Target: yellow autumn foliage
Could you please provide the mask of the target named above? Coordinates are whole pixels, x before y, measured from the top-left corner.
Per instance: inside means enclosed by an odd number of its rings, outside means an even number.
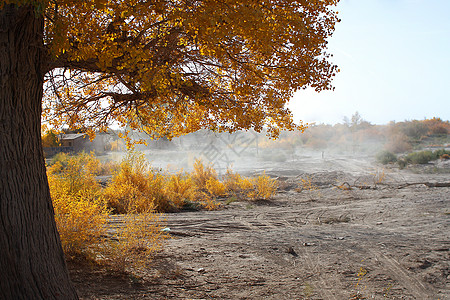
[[[170,201],[164,192],[165,177],[161,174],[151,169],[143,154],[135,152],[128,152],[127,156],[125,157],[120,166],[120,170],[113,176],[111,182],[105,190],[103,196],[108,205],[112,209],[114,213],[143,212],[151,210],[162,211],[169,211],[172,209]]]
[[[296,190],[299,192],[305,191],[307,192],[309,197],[311,200],[315,200],[317,198],[321,197],[321,193],[318,186],[316,186],[313,182],[311,177],[310,176],[306,176],[306,178],[300,178],[300,185],[298,189]]]
[[[163,222],[157,212],[178,211],[190,206],[210,210],[217,209],[219,205],[218,199],[235,196],[243,200],[256,200],[267,199],[273,196],[277,188],[277,182],[264,174],[253,178],[244,177],[228,170],[222,182],[211,165],[204,165],[199,159],[195,162],[193,172],[169,174],[152,169],[142,153],[130,151],[116,170],[106,188],[102,188],[94,176],[104,173],[104,165],[92,154],[81,153],[76,156],[72,156],[62,153],[55,157],[47,170],[48,179],[55,212],[55,217],[65,253],[70,256],[80,254],[99,259],[117,269],[125,269],[130,267],[129,262],[138,263],[132,267],[137,268],[159,248],[167,236],[161,230]],[[113,238],[105,239],[111,235],[108,221],[110,213],[124,214],[123,226],[118,227]]]
[[[44,69],[49,70],[45,79],[51,88],[45,90],[43,117],[54,127],[89,128],[91,134],[98,130],[105,130],[109,123],[114,122],[132,130],[142,129],[156,137],[166,136],[173,137],[206,128],[224,132],[253,128],[259,132],[266,126],[269,135],[278,136],[280,129],[304,129],[305,125],[296,125],[286,104],[296,90],[310,86],[318,91],[332,89],[331,81],[339,69],[329,61],[331,56],[327,53],[327,39],[333,34],[338,18],[334,7],[339,0],[307,1],[267,1],[245,0],[201,1],[187,2],[182,5],[169,1],[136,1],[88,0],[84,1],[62,0],[51,1],[39,0],[34,1],[10,0],[11,4],[29,2],[35,5],[37,15],[44,19],[45,26],[42,35],[46,51]]]
[[[226,189],[225,185],[216,178],[209,178],[206,182],[206,183],[205,187],[207,192],[213,197],[222,197],[226,196]]]
[[[171,202],[173,206],[177,209],[181,209],[186,203],[186,201],[195,201],[196,197],[196,190],[193,181],[192,177],[189,176],[180,172],[174,175],[170,176],[166,182],[164,189],[164,193]]]
[[[55,132],[52,130],[46,130],[46,131],[41,133],[42,142],[42,146],[45,148],[46,147],[58,147],[59,145],[59,141],[56,132]]]
[[[203,192],[213,198],[227,195],[226,194],[226,189],[223,183],[219,181],[217,173],[211,165],[204,165],[201,160],[195,160],[194,165],[194,169],[190,174],[196,186],[196,188],[199,192]]]
[[[177,211],[190,204],[208,209],[214,209],[219,206],[215,201],[216,197],[225,195],[225,189],[222,183],[217,179],[217,175],[214,169],[210,166],[205,166],[199,161],[196,162],[192,173],[186,174],[181,172],[176,174],[165,174],[152,169],[146,160],[143,154],[130,151],[122,162],[119,170],[113,177],[111,182],[105,190],[103,196],[107,203],[114,213],[142,212],[150,210],[161,212]]]
[[[232,170],[228,169],[224,181],[224,185],[228,193],[233,195],[239,199],[258,200],[266,200],[270,198],[275,194],[278,187],[277,181],[264,174],[253,178],[244,177],[239,174],[233,172]]]
[[[152,255],[163,247],[165,241],[169,235],[163,230],[164,226],[164,221],[159,214],[149,211],[138,213],[132,213],[124,215],[122,221],[122,225],[116,230],[114,238],[107,243],[103,244],[101,250],[102,258],[103,262],[117,271],[126,271],[131,268],[136,271],[146,267],[151,261]]]
[[[143,264],[156,251],[160,249],[167,236],[162,230],[163,222],[159,215],[153,212],[151,208],[144,211],[141,205],[138,210],[135,206],[128,208],[131,214],[125,216],[121,226],[112,234],[109,222],[109,215],[111,211],[105,200],[105,191],[95,179],[94,173],[102,169],[102,165],[92,153],[88,155],[82,153],[76,156],[70,156],[66,154],[61,154],[55,159],[53,164],[47,168],[47,172],[57,225],[64,251],[68,257],[75,255],[84,255],[116,269],[124,270],[131,267],[136,268]],[[121,171],[129,172],[129,166],[123,165]]]
[[[92,164],[84,164],[94,159],[93,155],[88,158],[81,156],[70,157],[66,155],[61,155],[64,159],[57,161],[49,167],[47,173],[51,195],[55,213],[55,218],[62,243],[63,249],[67,255],[81,254],[92,256],[101,241],[101,237],[105,234],[109,211],[101,200],[101,188],[92,173]]]
[[[213,180],[218,178],[216,171],[213,169],[211,165],[204,166],[201,160],[196,159],[194,162],[194,168],[191,174],[192,177],[196,185],[199,189],[206,189],[206,187],[208,180]]]
[[[268,176],[267,176],[264,171],[263,175],[257,176],[254,180],[254,185],[256,193],[252,199],[256,200],[257,199],[261,199],[266,200],[270,198],[275,194],[278,187],[278,182],[274,179],[273,179]]]

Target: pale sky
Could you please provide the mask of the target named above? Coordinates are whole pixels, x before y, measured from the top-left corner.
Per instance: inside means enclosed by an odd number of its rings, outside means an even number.
[[[325,123],[329,124],[342,123],[344,116],[350,117],[357,110],[365,120],[375,124],[384,124],[392,120],[399,121],[439,117],[445,120],[450,120],[450,0],[341,0],[337,8],[341,22],[337,24],[335,33],[329,41],[329,53],[334,54],[332,60],[341,70],[334,79],[335,91],[316,92],[312,90],[303,90],[295,94],[289,105],[294,114],[294,119],[309,122]]]

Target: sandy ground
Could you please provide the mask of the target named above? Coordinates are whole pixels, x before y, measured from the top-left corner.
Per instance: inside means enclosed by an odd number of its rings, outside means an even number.
[[[188,212],[166,215],[167,223],[172,237],[163,251],[155,257],[152,267],[144,277],[112,276],[102,271],[70,265],[71,275],[82,299],[450,299],[450,187],[428,187],[422,184],[405,186],[406,183],[435,182],[450,182],[450,165],[444,162],[422,168],[419,173],[393,168],[384,169],[364,159],[339,157],[322,158],[306,157],[287,162],[262,166],[270,176],[277,177],[281,188],[274,200],[255,203],[243,202],[224,203],[221,210],[209,212]],[[310,179],[317,190],[298,190],[301,178]],[[363,186],[369,189],[340,190],[337,186],[345,182],[352,186]]]

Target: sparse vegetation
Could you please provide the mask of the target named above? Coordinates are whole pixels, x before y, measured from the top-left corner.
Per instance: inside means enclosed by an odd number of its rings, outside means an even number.
[[[196,242],[195,247],[191,242],[193,236],[204,234],[221,236],[238,231],[240,236],[247,231],[279,225],[280,231],[268,234],[274,242],[267,251],[277,257],[281,255],[298,263],[296,257],[304,252],[314,253],[315,257],[324,260],[320,267],[332,265],[343,281],[337,293],[341,298],[362,299],[391,295],[398,296],[402,292],[398,289],[391,290],[395,279],[379,277],[386,282],[373,281],[371,273],[363,274],[369,270],[375,274],[385,274],[371,261],[361,269],[352,262],[361,256],[358,252],[341,252],[358,237],[371,231],[375,226],[379,231],[390,230],[385,211],[377,208],[376,197],[393,197],[380,202],[400,201],[395,193],[407,194],[407,188],[400,185],[389,168],[375,168],[367,163],[363,171],[357,170],[357,174],[334,171],[304,173],[303,162],[309,161],[307,156],[297,163],[299,177],[283,176],[272,170],[270,176],[280,175],[280,182],[286,184],[286,189],[280,187],[282,199],[274,203],[264,201],[258,204],[254,202],[265,197],[258,196],[258,185],[276,191],[276,181],[264,173],[258,178],[246,177],[230,170],[223,176],[210,165],[197,161],[192,162],[192,172],[168,173],[150,166],[140,153],[131,153],[119,164],[113,177],[123,172],[123,163],[128,160],[137,165],[133,170],[141,170],[139,178],[148,180],[146,171],[161,175],[161,187],[158,192],[164,196],[172,211],[210,209],[205,204],[206,199],[218,205],[235,203],[222,211],[211,214],[187,213],[169,215],[170,223],[165,224],[161,215],[152,211],[133,212],[133,206],[122,215],[111,215],[112,207],[107,205],[103,194],[113,182],[112,177],[107,186],[102,176],[102,185],[90,184],[107,210],[105,226],[107,230],[94,239],[90,247],[80,253],[97,261],[104,272],[106,265],[110,276],[124,276],[125,285],[130,284],[130,288],[116,289],[116,294],[128,296],[135,283],[146,287],[148,278],[163,283],[175,283],[183,289],[187,276],[211,278],[222,276],[227,269],[221,266],[218,257],[229,263],[235,255],[244,266],[251,266],[251,246],[246,246],[235,253],[228,254],[229,248],[220,242],[214,243],[214,251],[209,243]],[[75,157],[60,155],[48,169],[61,176],[74,160],[80,162],[81,167],[74,168],[87,180],[98,180],[95,176],[89,177],[86,173],[99,174],[103,163],[96,163],[94,154],[83,154]],[[298,226],[315,226],[317,231],[326,232],[332,241],[327,244],[338,247],[339,253],[351,253],[343,259],[332,255],[327,259],[319,250],[315,235],[298,238],[296,233]],[[314,278],[309,277],[310,270],[291,275],[300,286],[294,292],[305,297],[321,297],[326,298],[330,295],[322,293],[319,282]],[[278,280],[274,272],[261,275],[248,269],[244,276],[251,283],[254,277],[256,284]],[[174,243],[163,252],[155,255],[156,250],[163,248],[168,234],[174,234]],[[289,232],[281,244],[276,236],[282,230]],[[240,264],[230,266],[230,272],[240,272]],[[286,245],[292,245],[296,251],[284,253]],[[195,298],[198,294],[193,290],[183,296]],[[445,151],[435,151],[435,157],[444,155]],[[277,260],[264,262],[267,268]],[[296,195],[292,192],[297,186],[301,194]],[[88,221],[92,222],[96,215],[89,215]],[[218,292],[215,296],[220,298],[226,292]],[[363,208],[363,203],[368,203],[371,208]],[[316,158],[316,163],[324,164],[322,160]],[[198,253],[194,255],[183,256],[187,253]],[[331,264],[342,260],[343,264]],[[363,247],[372,246],[366,242]],[[374,211],[378,213],[374,216],[370,215]],[[309,286],[304,283],[312,281]]]
[[[365,289],[361,287],[362,283],[362,282],[368,273],[368,270],[365,268],[361,266],[359,271],[357,274],[357,282],[355,286],[355,288],[358,290],[353,294],[351,295],[350,300],[363,299],[367,299],[361,290],[363,290]],[[362,263],[364,261],[363,259]]]
[[[164,223],[160,215],[150,211],[134,214],[128,214],[123,217],[123,226],[116,228],[113,238],[101,244],[101,256],[99,260],[115,271],[125,272],[132,268],[135,271],[141,270],[149,265],[154,254],[163,247],[164,241],[168,238],[168,234],[163,229]]]
[[[101,165],[97,158],[92,154],[82,153],[76,156],[69,156],[65,154],[59,154],[47,171],[52,199],[55,212],[55,218],[65,254],[67,258],[82,256],[90,260],[94,260],[116,270],[124,270],[144,261],[161,246],[163,241],[167,237],[159,230],[162,224],[159,218],[150,207],[146,212],[136,208],[133,212],[125,217],[124,225],[111,232],[111,228],[108,224],[112,208],[105,199],[105,192],[95,178],[95,174],[102,170]]]
[[[393,163],[397,161],[397,156],[393,153],[389,151],[385,150],[383,150],[376,155],[376,160],[380,163],[384,164]]]
[[[375,125],[368,122],[361,118],[360,114],[356,113],[350,118],[345,118],[343,123],[333,125],[323,124],[312,124],[306,129],[304,133],[296,132],[282,132],[279,139],[275,141],[271,141],[267,139],[261,138],[260,147],[264,148],[278,149],[295,151],[296,148],[319,150],[328,150],[347,152],[359,152],[375,154],[381,150],[384,150],[396,154],[404,153],[410,151],[422,149],[426,147],[442,147],[450,142],[449,136],[450,130],[450,123],[437,118],[399,122],[392,122],[386,125]],[[278,160],[279,154],[268,155],[264,151],[260,156],[262,160],[270,160],[283,162],[283,160]]]
[[[222,175],[213,166],[194,159],[193,154],[182,166],[193,170],[187,173],[174,167],[166,170],[152,167],[140,152],[129,152],[120,163],[113,163],[103,156],[96,157],[94,153],[81,153],[76,156],[60,153],[48,160],[48,170],[58,227],[66,254],[69,259],[84,256],[115,272],[128,272],[131,281],[140,282],[149,271],[149,263],[153,260],[155,252],[162,248],[169,233],[184,235],[175,228],[163,230],[165,222],[159,213],[199,210],[213,210],[235,202],[249,201],[243,204],[231,205],[228,209],[239,207],[251,214],[258,211],[259,207],[273,204],[265,201],[255,206],[255,201],[270,199],[277,192],[278,182],[265,174],[253,177],[246,177],[231,170]],[[287,192],[296,188],[303,198],[312,201],[329,198],[329,188],[337,189],[336,200],[346,202],[364,199],[367,189],[370,193],[383,192],[379,185],[387,186],[386,174],[391,181],[390,165],[386,170],[368,168],[366,174],[357,178],[340,174],[332,177],[331,185],[315,174],[304,175],[291,184]],[[320,136],[309,135],[307,140],[303,141],[288,133],[282,133],[282,152],[276,152],[277,142],[260,141],[257,161],[266,160],[275,161],[273,154],[280,153],[290,160],[312,158],[318,161],[319,154],[295,151],[296,143],[312,148],[315,138],[334,139],[329,133],[336,128],[343,132],[351,127],[325,126],[318,125],[313,130],[324,130]],[[416,165],[438,159],[449,159],[450,151],[434,148],[442,145],[436,144],[426,150],[404,154],[389,150],[387,146],[375,156],[380,164],[397,163],[400,168],[409,167],[410,172],[435,172],[442,164]],[[328,227],[343,226],[358,219],[347,213],[322,214],[310,220],[300,215],[298,221]],[[360,127],[353,125],[353,136],[342,135],[341,145],[348,144],[347,151],[353,151],[353,145],[364,142],[363,132],[380,133],[377,126]],[[364,299],[368,292],[364,290],[365,275],[364,270],[360,270],[357,283],[352,284],[352,299]],[[418,148],[417,144],[411,143],[409,137],[401,130],[400,139],[385,140],[387,145],[410,150]],[[155,151],[157,158],[152,155],[147,156],[154,161],[178,159],[176,151],[159,153]],[[322,163],[333,158],[332,150]],[[115,160],[120,159],[121,154],[115,152]],[[250,144],[250,152],[256,149]],[[347,238],[338,236],[339,241]],[[389,293],[389,286],[383,293]],[[352,272],[353,280],[357,272]],[[305,290],[305,296],[311,293]],[[428,140],[423,138],[421,144]]]
[[[318,198],[320,198],[321,194],[318,187],[313,183],[311,177],[307,176],[305,177],[307,178],[301,178],[299,187],[297,188],[297,192],[307,191],[309,199],[311,200],[315,200]]]
[[[375,173],[372,174],[373,178],[373,183],[375,188],[380,184],[386,179],[386,175],[384,170],[376,170]]]
[[[257,178],[251,178],[243,177],[239,174],[232,172],[232,170],[227,170],[224,181],[224,184],[228,194],[237,199],[246,199],[254,201],[261,200],[266,200],[272,197],[275,193],[278,187],[278,183],[275,180],[264,174],[256,177]]]
[[[448,151],[444,149],[439,149],[441,150],[437,150],[433,151],[427,150],[415,152],[410,153],[398,160],[399,167],[402,168],[406,167],[407,164],[426,164],[434,160],[442,159],[444,160],[450,157],[450,151]]]
[[[407,155],[404,158],[406,162],[414,164],[425,164],[434,159],[434,156],[432,151],[422,151],[418,152],[414,152]]]
[[[118,166],[105,168],[94,154],[81,153],[75,156],[59,153],[52,160],[47,171],[57,224],[64,250],[68,258],[80,255],[107,265],[116,270],[139,269],[157,249],[161,248],[167,236],[161,231],[163,224],[157,212],[177,211],[183,209],[215,209],[219,208],[218,197],[227,198],[231,201],[242,200],[257,200],[268,199],[273,196],[277,188],[277,182],[264,174],[255,178],[244,177],[229,170],[223,182],[220,181],[215,170],[209,165],[205,166],[201,161],[197,160],[191,173],[164,174],[161,170],[152,169],[142,153],[130,151]],[[112,179],[105,189],[96,181],[96,175],[103,175],[106,170],[113,171]],[[112,228],[109,223],[109,214],[125,214],[121,225]]]

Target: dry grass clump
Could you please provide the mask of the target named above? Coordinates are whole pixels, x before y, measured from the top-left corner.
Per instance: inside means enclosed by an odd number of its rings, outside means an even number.
[[[147,267],[151,261],[152,256],[163,247],[165,241],[169,235],[163,230],[164,224],[160,214],[155,213],[150,211],[133,214],[125,214],[122,221],[122,226],[119,226],[114,233],[113,238],[104,243],[101,249],[99,261],[116,271],[122,272],[131,270],[138,271]]]
[[[300,183],[298,189],[297,187],[297,192],[299,192],[306,191],[310,200],[315,200],[321,197],[321,193],[318,186],[315,185],[312,181],[311,177],[307,176],[305,177],[307,178],[300,178]]]

